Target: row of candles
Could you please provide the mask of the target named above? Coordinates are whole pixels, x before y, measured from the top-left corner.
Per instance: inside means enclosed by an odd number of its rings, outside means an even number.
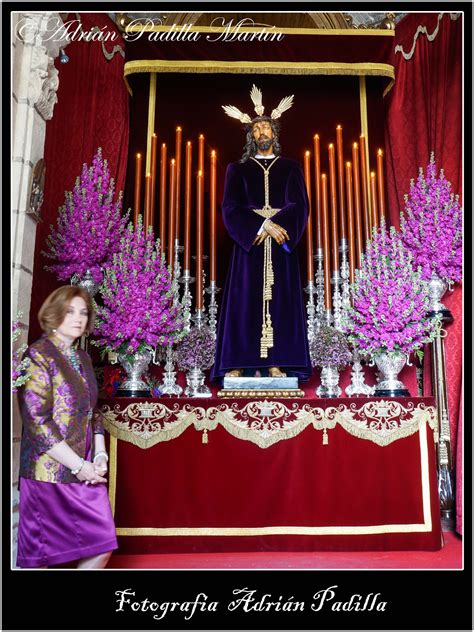
[[[175,261],[175,247],[180,244],[181,215],[182,147],[182,129],[179,125],[176,129],[174,157],[168,160],[168,149],[166,143],[161,144],[160,166],[159,215],[159,237],[164,251],[167,243],[167,263],[173,270]],[[196,193],[196,309],[202,310],[203,284],[204,197],[205,159],[205,137],[201,133],[198,138],[197,171],[195,177]],[[193,145],[191,141],[187,141],[185,149],[184,182],[184,238],[183,267],[184,275],[190,275],[191,251],[191,220],[193,171]],[[143,216],[145,229],[152,225],[155,214],[155,207],[157,172],[157,134],[153,133],[151,140],[151,149],[150,170],[145,177]],[[216,283],[216,151],[212,150],[210,154],[209,185],[210,199],[209,227],[210,231],[210,284]],[[136,156],[134,196],[134,220],[136,225],[141,206],[142,156],[139,152]],[[167,185],[169,188],[167,205]]]
[[[368,167],[366,153],[366,141],[363,134],[352,145],[352,161],[344,162],[342,125],[336,127],[336,148],[332,142],[328,146],[329,177],[321,171],[320,136],[314,134],[314,206],[312,202],[311,153],[308,149],[304,155],[304,174],[310,205],[310,210],[306,234],[308,282],[314,281],[313,205],[316,230],[316,252],[323,258],[325,310],[332,310],[331,276],[339,273],[339,252],[341,244],[345,242],[348,251],[350,283],[354,281],[355,271],[360,265],[360,258],[372,230],[386,214],[384,194],[383,153],[379,148],[377,152],[377,173],[370,172],[370,187],[367,183]],[[169,161],[167,144],[162,142],[160,160],[159,221],[159,236],[163,249],[167,243],[167,261],[173,270],[175,259],[175,247],[180,243],[181,213],[182,143],[182,129],[179,125],[176,129],[174,157]],[[196,309],[202,310],[203,285],[204,195],[205,161],[205,137],[201,133],[198,138],[198,151],[196,184]],[[190,275],[193,144],[188,140],[185,149],[184,190],[184,241],[183,266],[184,274]],[[210,271],[209,278],[211,285],[216,283],[216,150],[211,150],[210,155],[209,188]],[[153,133],[151,140],[150,170],[145,177],[143,213],[145,229],[154,224],[157,172],[157,134]],[[136,159],[134,198],[134,219],[136,224],[141,207],[142,155],[138,152]],[[169,188],[167,205],[167,185]]]
[[[326,310],[331,310],[332,305],[331,292],[331,274],[336,277],[339,272],[339,253],[344,244],[347,248],[349,261],[349,279],[352,284],[355,279],[355,271],[359,266],[365,242],[370,238],[372,229],[378,226],[382,217],[386,218],[383,166],[383,153],[381,149],[377,149],[377,173],[371,172],[368,186],[367,180],[368,170],[365,135],[361,134],[358,142],[352,144],[352,161],[344,162],[342,126],[338,125],[336,129],[336,148],[332,142],[328,146],[329,179],[326,173],[321,172],[320,138],[318,134],[314,134],[314,187],[316,234],[316,251],[323,258],[324,280],[324,301]],[[310,211],[306,234],[307,258],[307,276],[309,283],[314,281],[312,190],[311,183],[311,153],[308,149],[304,155],[304,174],[310,205]]]

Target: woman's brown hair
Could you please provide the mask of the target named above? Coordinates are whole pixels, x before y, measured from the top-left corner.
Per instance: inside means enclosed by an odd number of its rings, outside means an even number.
[[[88,320],[86,330],[90,334],[94,324],[95,315],[92,300],[90,294],[83,288],[69,285],[65,285],[57,289],[50,294],[43,303],[38,313],[38,320],[41,327],[45,332],[50,333],[59,326],[64,320],[69,305],[73,298],[80,297],[85,301],[88,312]]]

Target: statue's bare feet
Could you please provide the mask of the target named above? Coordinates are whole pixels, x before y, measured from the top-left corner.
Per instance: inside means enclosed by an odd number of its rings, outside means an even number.
[[[274,378],[282,377],[286,377],[286,373],[282,372],[279,367],[270,367],[268,370],[270,377],[276,377]]]
[[[234,369],[225,373],[225,377],[241,377],[243,372],[243,369]]]

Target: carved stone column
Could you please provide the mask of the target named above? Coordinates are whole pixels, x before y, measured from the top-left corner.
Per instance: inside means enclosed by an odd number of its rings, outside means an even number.
[[[21,310],[24,334],[18,344],[26,341],[29,319],[36,231],[36,225],[41,213],[42,189],[44,177],[42,166],[46,129],[46,121],[52,118],[57,97],[56,93],[59,83],[59,74],[54,65],[54,60],[59,54],[59,49],[67,46],[67,41],[57,41],[54,34],[63,23],[58,13],[44,12],[18,13],[12,12],[12,37],[11,41],[13,65],[12,74],[12,167],[11,186],[12,242],[12,312],[14,317]],[[18,519],[18,493],[17,488],[21,431],[21,421],[16,400],[13,406],[13,529],[14,562],[16,558],[16,527]],[[34,165],[38,165],[35,182],[33,182]]]

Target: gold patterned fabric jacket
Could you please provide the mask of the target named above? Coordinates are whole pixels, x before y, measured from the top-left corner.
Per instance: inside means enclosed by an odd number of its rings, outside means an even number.
[[[26,355],[30,360],[29,369],[31,376],[26,383],[18,392],[18,396],[23,426],[20,460],[20,477],[48,482],[63,483],[77,482],[77,478],[68,469],[46,454],[53,446],[64,440],[80,457],[86,458],[86,444],[87,430],[91,424],[92,433],[104,433],[100,412],[93,413],[97,400],[98,388],[90,357],[86,352],[78,349],[81,365],[81,375],[76,371],[64,353],[64,343],[53,334],[43,337],[28,348]]]

